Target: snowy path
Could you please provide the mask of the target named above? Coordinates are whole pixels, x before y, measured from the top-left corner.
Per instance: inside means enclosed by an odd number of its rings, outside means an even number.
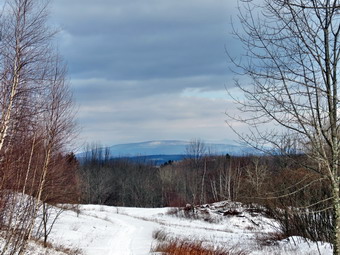
[[[223,247],[234,247],[243,249],[253,255],[259,255],[282,254],[287,255],[318,254],[316,244],[307,242],[299,237],[295,237],[293,242],[288,242],[288,240],[283,240],[274,246],[260,246],[257,240],[261,233],[271,233],[274,222],[260,216],[253,218],[256,222],[261,222],[258,229],[254,229],[253,222],[244,217],[227,217],[215,224],[202,221],[180,218],[167,215],[168,208],[130,208],[114,207],[94,205],[80,205],[81,212],[78,216],[74,211],[66,210],[55,224],[49,239],[51,243],[56,244],[75,249],[79,248],[83,255],[150,255],[150,248],[157,242],[151,237],[154,230],[163,230],[172,236],[190,240],[204,240],[204,242]],[[331,245],[319,243],[319,247],[323,255],[332,254]],[[146,218],[151,220],[143,220],[140,218]]]
[[[159,228],[159,224],[150,221],[146,221],[132,217],[127,215],[119,214],[114,209],[106,208],[100,211],[84,210],[82,214],[78,217],[71,216],[72,212],[64,212],[63,220],[56,224],[55,229],[65,228],[52,234],[52,238],[58,243],[62,243],[77,247],[82,250],[84,255],[145,255],[150,254],[150,249],[153,242],[152,233],[155,229]],[[68,217],[64,214],[71,214]]]
[[[112,242],[110,250],[107,254],[114,255],[145,255],[150,253],[150,249],[152,244],[152,232],[159,226],[155,223],[141,220],[129,216],[116,214],[114,217],[113,222],[116,223],[115,228],[119,225],[119,232],[115,235],[115,239]]]

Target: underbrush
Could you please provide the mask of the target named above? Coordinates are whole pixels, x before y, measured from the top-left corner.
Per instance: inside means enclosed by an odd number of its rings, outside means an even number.
[[[248,252],[232,247],[230,248],[218,247],[211,245],[199,240],[191,240],[181,239],[177,237],[172,237],[163,231],[162,230],[154,231],[153,236],[158,242],[152,249],[151,252],[160,252],[165,255],[184,255],[182,254],[189,255],[247,255]]]
[[[257,249],[263,250],[263,254],[329,254],[327,253],[321,253],[319,247],[329,252],[332,234],[332,210],[327,210],[319,212],[314,212],[291,207],[285,208],[272,207],[255,204],[242,204],[237,202],[225,201],[215,203],[197,206],[187,205],[186,207],[169,209],[167,214],[175,217],[221,224],[227,226],[222,230],[236,234],[240,232],[250,235],[254,235],[253,243],[249,242]],[[166,254],[225,254],[229,255],[248,254],[244,250],[234,249],[225,249],[223,245],[217,248],[214,241],[207,241],[177,238],[172,236],[162,231],[154,232],[154,237],[159,242],[154,250]],[[312,253],[296,250],[304,246],[313,251]],[[244,247],[249,248],[249,245],[237,244],[237,247]],[[287,249],[281,251],[281,248]]]
[[[210,210],[202,209],[199,210],[193,206],[185,206],[187,207],[177,208],[172,208],[168,210],[167,215],[176,216],[174,217],[183,218],[197,220],[202,220],[206,222],[213,223],[217,223],[219,222],[223,219],[217,216],[219,215],[213,215],[208,211]]]
[[[35,243],[41,247],[47,248],[49,251],[53,251],[60,252],[64,254],[73,255],[81,255],[84,253],[80,250],[82,249],[69,248],[62,245],[56,245],[49,242],[48,241],[46,245],[44,245],[43,241],[39,240],[33,240]]]
[[[288,238],[282,231],[278,230],[277,232],[273,232],[260,234],[256,235],[256,240],[259,245],[263,247],[266,246],[274,246],[278,244],[278,242],[284,240]]]
[[[306,239],[316,242],[318,241],[332,243],[333,239],[333,215],[332,210],[325,210],[318,212],[314,212],[305,210],[301,210],[290,208],[284,209],[272,209],[272,216],[279,224],[279,228],[283,239],[292,236],[300,236]]]
[[[250,221],[256,226],[259,225],[251,219],[260,216],[267,218],[272,218],[271,212],[264,207],[256,204],[242,204],[238,202],[223,201],[217,203],[201,205],[202,206],[194,206],[189,204],[184,207],[175,207],[168,210],[166,214],[176,217],[194,220],[199,220],[204,221],[210,223],[219,223],[225,219],[229,217],[242,217],[246,218]]]
[[[39,254],[46,254],[67,255],[82,255],[83,253],[81,249],[71,248],[66,247],[62,245],[59,245],[53,244],[49,242],[45,243],[41,240],[39,239],[33,238],[25,244],[25,249],[20,254],[34,255]],[[9,248],[7,252],[4,253],[5,254],[18,254],[16,250],[14,249],[16,244],[14,239],[13,243],[9,243],[10,247],[14,247],[13,248]],[[0,243],[2,247],[4,245],[6,241],[1,237],[1,232],[0,235]],[[0,252],[2,254],[1,252],[5,252],[1,250]]]

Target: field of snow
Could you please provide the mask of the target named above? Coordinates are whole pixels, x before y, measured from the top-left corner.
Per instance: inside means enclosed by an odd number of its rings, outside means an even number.
[[[260,214],[246,210],[237,204],[225,202],[221,202],[199,208],[199,216],[191,218],[178,217],[182,212],[175,209],[167,208],[148,209],[144,208],[129,208],[92,205],[83,205],[79,206],[80,213],[70,210],[66,210],[57,221],[48,240],[54,245],[78,250],[79,254],[90,255],[140,255],[153,254],[149,251],[158,243],[152,236],[157,231],[162,233],[168,238],[179,238],[191,241],[201,241],[206,244],[222,247],[232,247],[246,252],[250,255],[274,254],[298,255],[333,254],[329,244],[307,242],[298,237],[292,238],[275,243],[263,245],[266,234],[277,231],[276,223]],[[36,248],[35,252],[28,254],[49,254],[58,255],[63,254]]]

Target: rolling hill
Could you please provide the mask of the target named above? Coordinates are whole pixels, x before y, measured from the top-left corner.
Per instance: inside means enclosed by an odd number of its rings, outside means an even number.
[[[148,141],[144,142],[134,143],[119,144],[108,147],[101,148],[103,153],[107,148],[109,150],[109,154],[111,158],[130,158],[136,160],[144,159],[145,160],[149,160],[154,162],[158,165],[171,160],[177,161],[189,156],[186,149],[190,145],[190,141],[172,140],[156,140],[152,141]],[[233,156],[237,156],[253,154],[258,154],[258,151],[252,148],[235,144],[231,142],[227,143],[221,143],[205,143],[206,153],[210,155],[223,155],[228,154]],[[80,160],[86,156],[87,152],[83,152],[76,155]]]

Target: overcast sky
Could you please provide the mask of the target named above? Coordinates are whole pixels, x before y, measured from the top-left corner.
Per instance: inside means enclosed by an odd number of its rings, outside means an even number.
[[[60,51],[68,65],[70,82],[78,107],[78,122],[81,128],[79,139],[84,142],[99,142],[104,145],[164,139],[172,139],[189,140],[193,138],[200,138],[207,141],[219,141],[236,137],[225,124],[225,111],[234,107],[228,99],[225,87],[232,87],[233,83],[225,48],[234,53],[238,51],[238,44],[232,38],[230,20],[236,13],[236,0],[61,0],[53,0],[51,6],[52,23],[59,28],[58,42]]]

